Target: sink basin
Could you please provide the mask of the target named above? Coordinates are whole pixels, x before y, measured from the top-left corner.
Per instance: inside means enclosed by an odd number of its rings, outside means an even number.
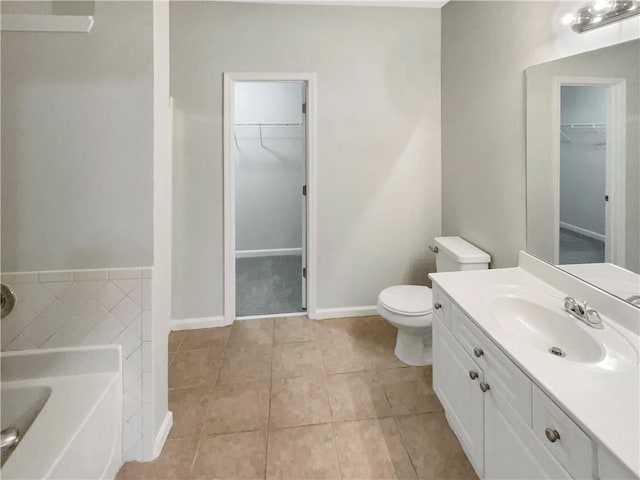
[[[592,328],[573,318],[565,312],[563,298],[557,298],[553,296],[512,286],[493,286],[482,291],[482,296],[496,323],[506,334],[510,335],[518,342],[567,362],[608,370],[623,370],[637,365],[637,352],[628,340],[609,322],[604,319],[605,328],[600,330]]]

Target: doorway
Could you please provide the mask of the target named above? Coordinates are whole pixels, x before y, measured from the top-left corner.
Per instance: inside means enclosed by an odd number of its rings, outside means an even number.
[[[312,273],[315,224],[313,193],[314,121],[314,79],[312,74],[229,74],[225,75],[224,134],[225,296],[225,321],[230,323],[237,319],[300,315],[313,308],[314,299]]]
[[[566,79],[557,82],[556,105],[558,109],[554,153],[556,167],[554,174],[557,183],[555,217],[555,263],[560,265],[594,263],[618,262],[624,249],[625,161],[624,136],[625,113],[624,92],[624,81],[613,79]]]

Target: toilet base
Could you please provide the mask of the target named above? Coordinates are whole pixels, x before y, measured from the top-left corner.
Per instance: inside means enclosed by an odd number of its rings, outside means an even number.
[[[431,327],[424,329],[414,329],[409,331],[402,329],[398,329],[396,344],[394,352],[397,358],[407,365],[414,366],[432,365],[432,338]]]

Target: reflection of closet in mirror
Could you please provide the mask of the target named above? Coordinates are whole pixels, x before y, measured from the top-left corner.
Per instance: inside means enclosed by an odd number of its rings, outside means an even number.
[[[605,261],[606,219],[606,161],[607,86],[565,85],[561,88],[560,156],[559,233],[559,264],[592,263],[601,263]]]
[[[555,213],[555,263],[565,265],[612,262],[621,265],[624,261],[624,219],[625,203],[624,196],[625,164],[623,132],[619,131],[626,114],[626,109],[623,101],[625,84],[616,79],[557,78],[557,92],[556,101],[559,109],[556,127],[556,162],[557,187]]]

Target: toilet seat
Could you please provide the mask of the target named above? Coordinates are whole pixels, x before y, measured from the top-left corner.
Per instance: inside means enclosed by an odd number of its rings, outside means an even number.
[[[379,294],[379,303],[388,310],[399,315],[416,317],[426,315],[432,312],[432,292],[430,287],[410,285],[401,285],[387,288]]]

